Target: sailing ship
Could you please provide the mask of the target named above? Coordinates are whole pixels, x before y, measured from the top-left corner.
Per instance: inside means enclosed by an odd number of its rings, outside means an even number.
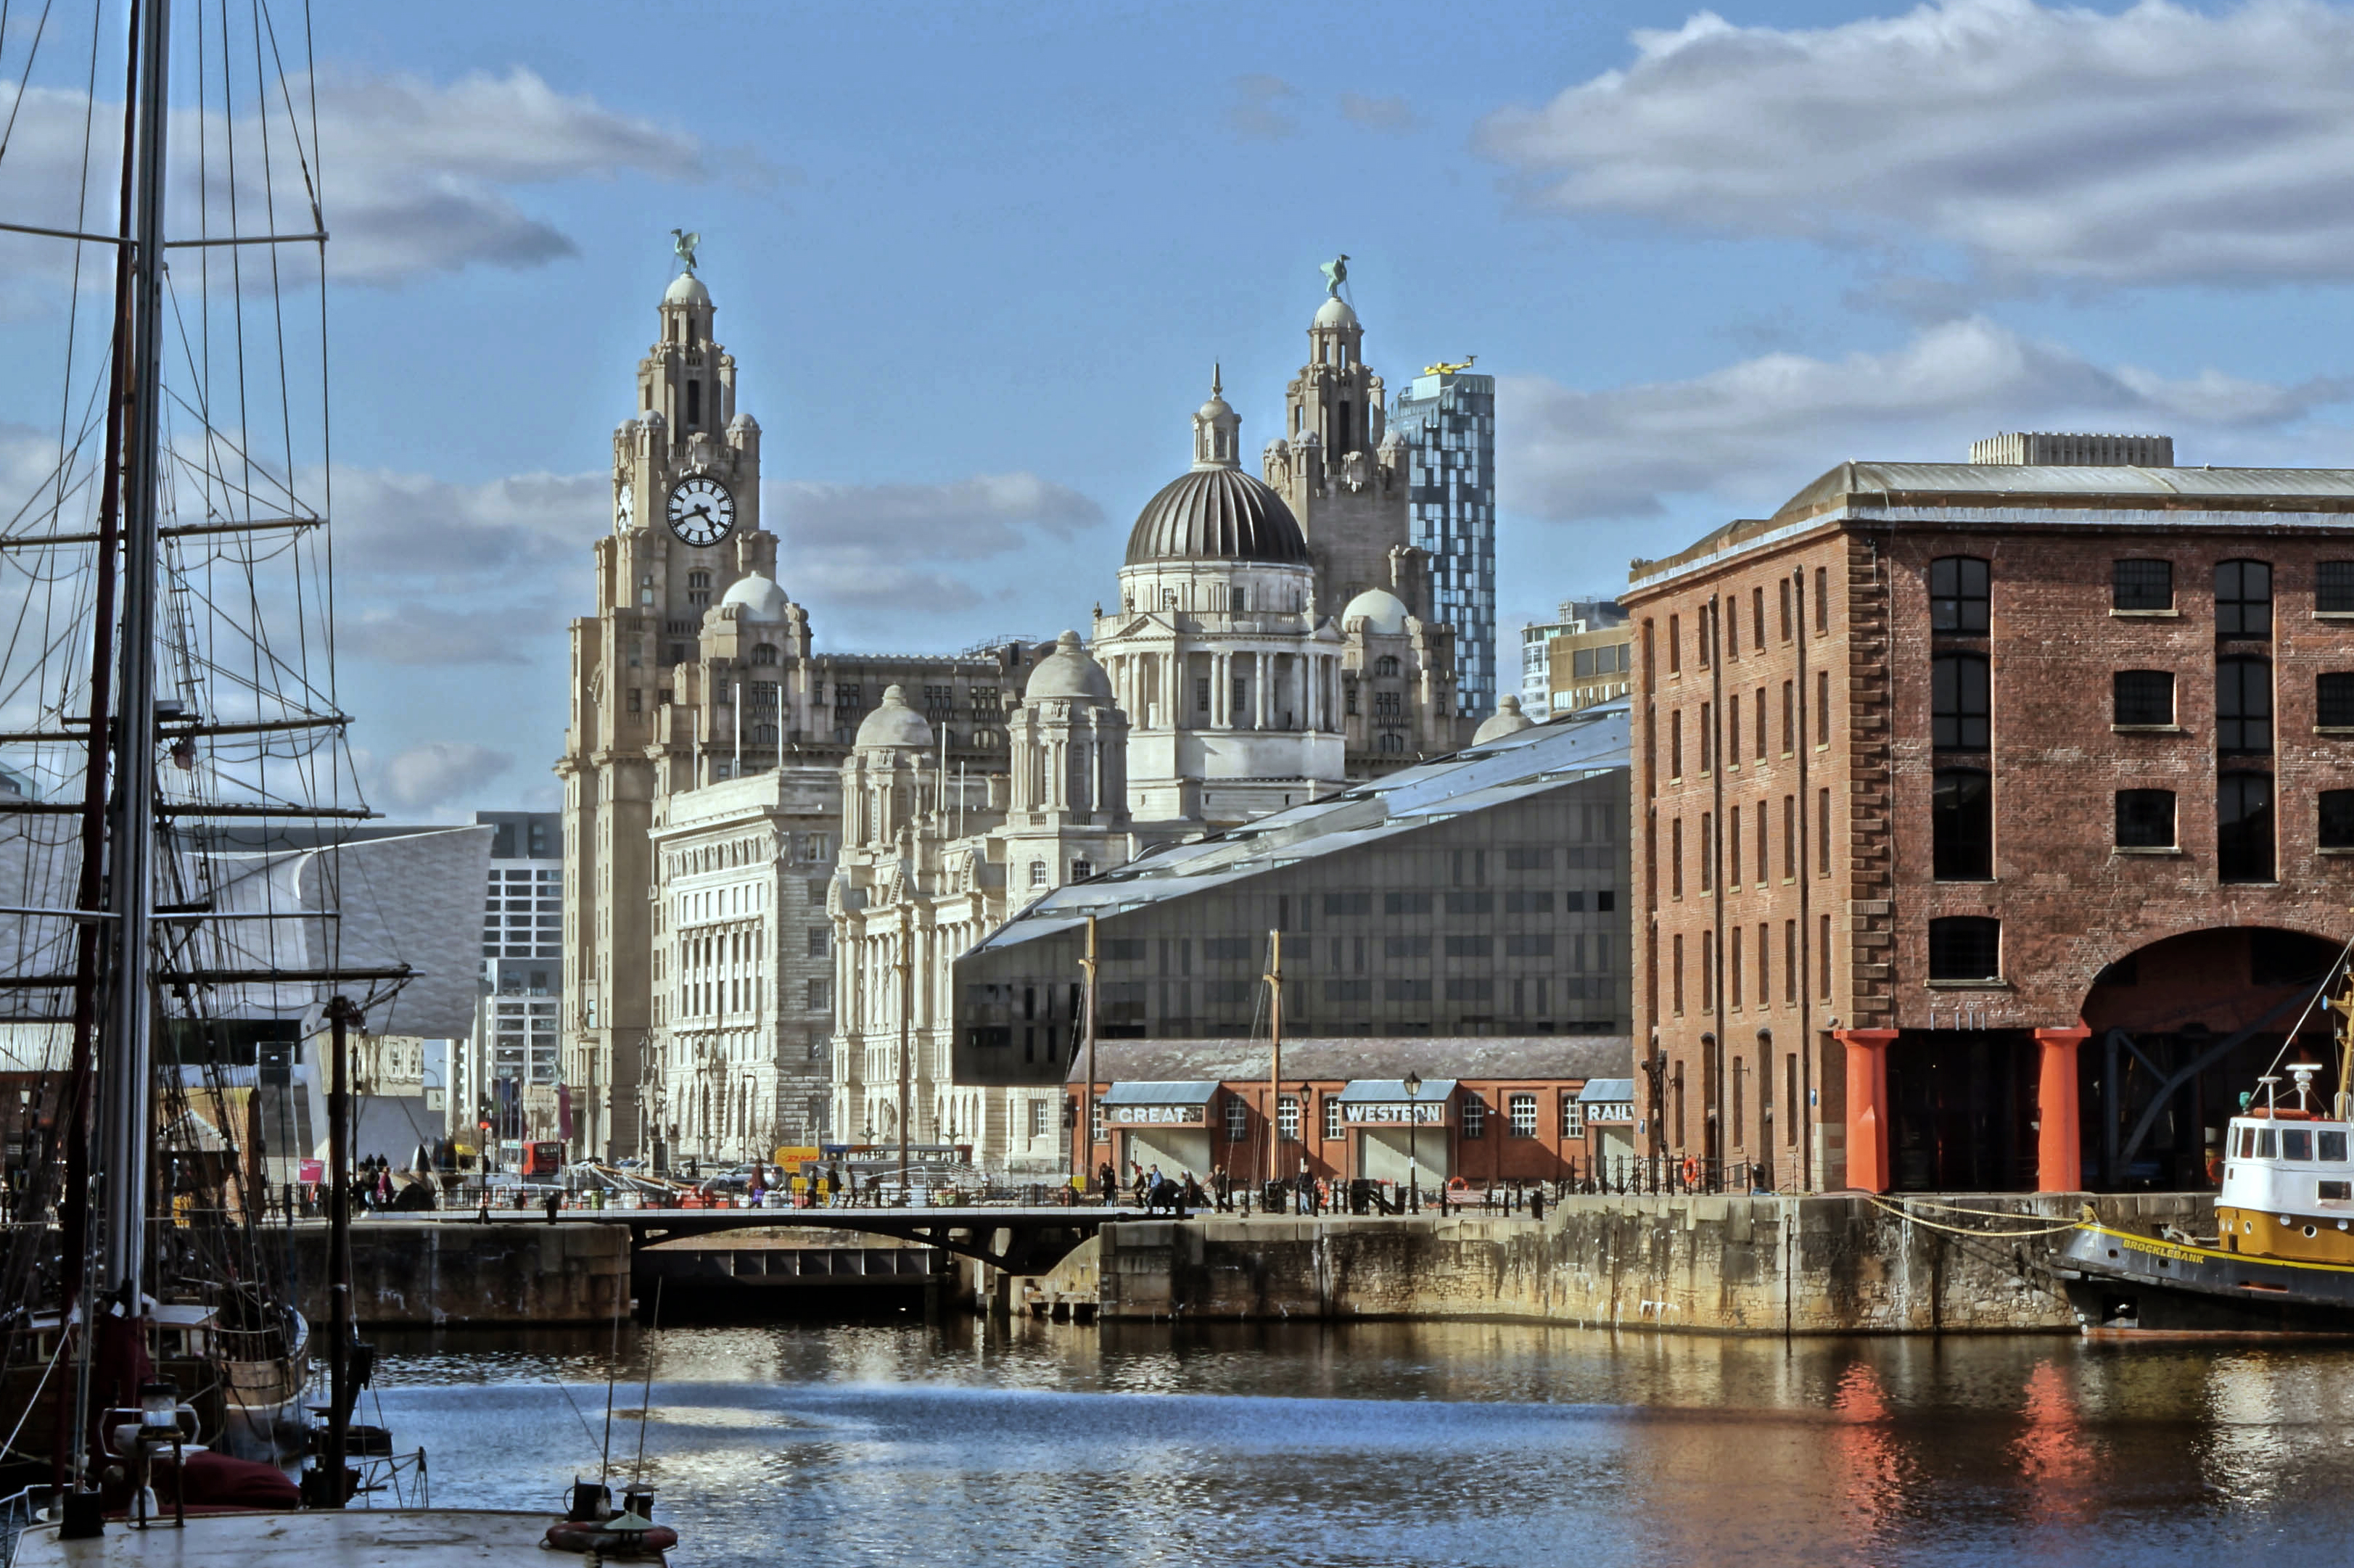
[[[614,1507],[604,1486],[577,1488],[570,1515],[345,1508],[359,1485],[353,1407],[366,1364],[350,1298],[349,1031],[419,981],[419,969],[359,935],[342,892],[354,863],[334,826],[363,820],[331,650],[334,598],[326,548],[325,226],[308,23],[274,19],[260,0],[194,0],[175,37],[172,0],[133,0],[120,35],[91,6],[87,79],[119,44],[125,82],[113,230],[100,228],[87,177],[74,214],[9,209],[8,242],[62,247],[71,294],[54,460],[0,528],[0,1149],[12,1220],[0,1262],[0,1454],[48,1472],[48,1506],[15,1541],[11,1563],[350,1562],[544,1562],[543,1547],[659,1561],[671,1532],[651,1522],[651,1491]],[[313,1419],[311,1328],[294,1306],[288,1195],[323,1119],[330,1263],[326,1401]],[[44,7],[40,28],[0,31],[0,75],[39,80],[60,36]],[[196,231],[164,232],[174,156],[195,163]],[[323,1036],[330,1086],[319,1118],[294,1059]],[[94,111],[82,115],[86,168],[108,166]],[[0,137],[0,204],[11,203],[5,139]],[[299,1493],[281,1471],[308,1457]],[[192,69],[175,85],[174,46]]]
[[[2285,1095],[2280,1073],[2265,1073],[2240,1115],[2227,1122],[2213,1235],[2142,1234],[2087,1216],[2049,1260],[2086,1335],[2106,1338],[2200,1336],[2354,1335],[2354,983],[2325,1002],[2337,1016],[2337,1090],[2324,1105],[2314,1086],[2323,1065],[2305,1060],[2289,1065]]]

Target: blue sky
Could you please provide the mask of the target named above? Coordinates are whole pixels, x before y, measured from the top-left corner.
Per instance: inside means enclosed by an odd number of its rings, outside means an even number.
[[[1910,9],[1830,5],[1515,6],[466,5],[412,2],[317,11],[329,226],[345,684],[379,805],[404,816],[552,803],[565,702],[565,619],[588,609],[589,543],[605,526],[603,468],[669,268],[668,230],[693,228],[763,446],[787,588],[809,607],[821,648],[944,652],[1002,631],[1049,637],[1111,592],[1128,521],[1188,457],[1186,418],[1218,359],[1249,450],[1272,435],[1328,255],[1346,250],[1372,361],[1395,386],[1426,362],[1472,354],[1498,376],[1505,634],[1565,596],[1610,593],[1632,556],[1666,554],[1730,516],[1761,514],[1842,458],[1961,458],[1971,437],[2020,427],[2168,430],[2183,462],[2349,463],[2346,334],[2354,232],[2354,14],[2297,0],[2238,7],[2064,10],[1993,0]],[[64,293],[25,272],[0,289],[0,348],[23,361],[54,335]],[[0,208],[52,210],[23,151],[0,159]],[[0,418],[38,428],[44,396],[19,379]]]

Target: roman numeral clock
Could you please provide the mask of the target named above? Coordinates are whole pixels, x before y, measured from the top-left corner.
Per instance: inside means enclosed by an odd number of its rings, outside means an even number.
[[[676,537],[691,546],[706,547],[723,541],[732,531],[737,518],[734,496],[724,483],[708,476],[694,476],[681,481],[670,490],[665,507],[666,522]]]

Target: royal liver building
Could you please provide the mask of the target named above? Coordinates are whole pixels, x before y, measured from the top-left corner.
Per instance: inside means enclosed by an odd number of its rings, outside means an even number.
[[[736,407],[736,363],[713,338],[715,304],[690,264],[662,297],[659,338],[639,365],[633,413],[615,432],[613,526],[595,546],[598,609],[573,623],[571,726],[557,772],[566,781],[566,1093],[577,1153],[736,1160],[818,1141],[896,1140],[903,1104],[913,1140],[968,1143],[984,1164],[1055,1164],[1044,1095],[955,1081],[953,959],[1007,916],[1052,888],[1114,867],[1152,844],[1225,827],[1460,745],[1452,630],[1430,620],[1427,560],[1410,542],[1405,443],[1383,429],[1382,381],[1362,359],[1363,327],[1345,301],[1323,301],[1260,479],[1240,469],[1240,421],[1217,387],[1193,418],[1193,465],[1144,504],[1116,571],[1118,593],[1076,636],[929,660],[819,653],[759,513],[759,428]],[[1073,1029],[1047,1032],[1066,1059]]]

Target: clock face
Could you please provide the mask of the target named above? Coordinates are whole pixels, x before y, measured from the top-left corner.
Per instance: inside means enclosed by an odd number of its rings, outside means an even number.
[[[617,514],[620,527],[625,531],[634,524],[634,485],[625,482],[619,490],[617,501]]]
[[[726,486],[715,479],[700,476],[683,481],[671,490],[666,505],[666,519],[673,534],[684,542],[698,547],[716,545],[732,531],[735,521],[735,502]]]

